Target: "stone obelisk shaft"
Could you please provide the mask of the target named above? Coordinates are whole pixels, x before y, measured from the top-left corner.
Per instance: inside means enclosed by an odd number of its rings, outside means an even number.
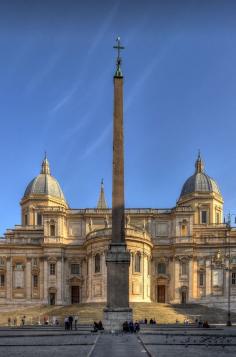
[[[120,66],[121,62],[120,51],[123,47],[120,46],[120,38],[117,39],[118,45],[114,48],[118,48],[117,68],[114,77],[114,104],[113,127],[113,176],[112,199],[112,239],[106,256],[107,272],[107,306],[104,310],[104,327],[108,330],[121,330],[124,321],[128,321],[132,319],[132,311],[129,307],[129,274],[130,254],[127,250],[125,238],[124,205],[124,151],[123,128],[123,78]]]
[[[123,77],[118,77],[114,76],[114,112],[113,135],[113,170],[112,203],[112,243],[125,243],[124,211],[124,151],[123,128]]]

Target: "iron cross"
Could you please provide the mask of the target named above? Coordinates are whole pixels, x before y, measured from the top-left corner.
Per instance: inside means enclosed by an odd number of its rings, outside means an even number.
[[[120,42],[120,38],[119,36],[116,40],[117,44],[116,46],[113,46],[113,48],[118,50],[118,56],[117,58],[119,61],[120,57],[120,50],[124,49],[126,47],[122,46],[121,46]]]

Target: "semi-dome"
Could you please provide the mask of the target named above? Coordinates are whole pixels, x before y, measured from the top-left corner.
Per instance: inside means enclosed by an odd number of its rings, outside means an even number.
[[[44,161],[43,159],[41,173],[30,182],[27,187],[24,194],[24,198],[30,195],[49,195],[53,197],[65,200],[63,192],[57,180],[51,175],[49,163],[47,158],[45,155]]]
[[[181,195],[180,193],[180,198],[181,198],[186,195],[197,192],[203,193],[212,192],[216,193],[220,195],[221,195],[220,189],[219,188],[215,180],[207,175],[204,171],[204,164],[199,152],[199,154],[195,164],[195,172],[192,176],[187,179],[182,188]]]

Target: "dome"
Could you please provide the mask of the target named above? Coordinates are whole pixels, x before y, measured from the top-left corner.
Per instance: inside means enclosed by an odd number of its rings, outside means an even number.
[[[203,193],[210,192],[214,192],[220,195],[221,195],[221,193],[217,184],[215,180],[208,176],[204,171],[204,164],[202,159],[201,158],[200,154],[199,154],[195,164],[195,172],[192,176],[187,179],[182,188],[180,198],[188,194],[198,192]]]
[[[50,169],[48,160],[45,156],[45,158],[43,161],[42,166],[41,173],[30,182],[27,187],[24,194],[24,198],[29,195],[48,195],[65,200],[63,192],[58,182],[50,173]]]

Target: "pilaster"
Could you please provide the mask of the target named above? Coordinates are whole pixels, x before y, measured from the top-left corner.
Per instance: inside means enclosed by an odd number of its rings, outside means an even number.
[[[31,288],[32,282],[31,265],[31,258],[29,257],[27,257],[26,266],[26,298],[27,300],[31,300],[32,296],[31,292],[32,286]]]

